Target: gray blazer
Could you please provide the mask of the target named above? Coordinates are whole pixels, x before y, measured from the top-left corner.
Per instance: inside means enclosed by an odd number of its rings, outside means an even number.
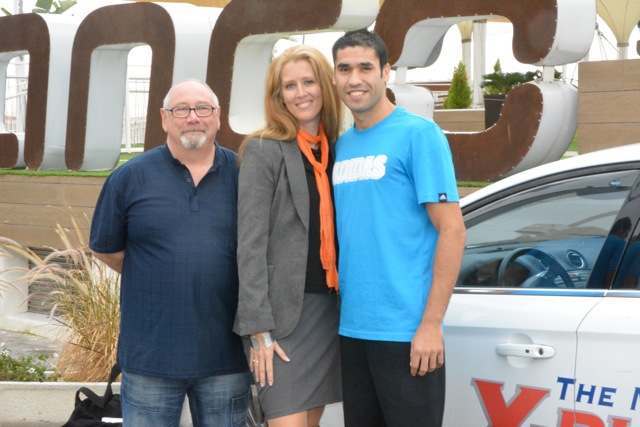
[[[271,330],[275,340],[289,335],[297,324],[301,313],[304,293],[308,248],[309,195],[303,161],[296,140],[286,142],[267,139],[251,139],[246,146],[240,168],[238,203],[238,238],[239,302],[233,331],[242,336]]]

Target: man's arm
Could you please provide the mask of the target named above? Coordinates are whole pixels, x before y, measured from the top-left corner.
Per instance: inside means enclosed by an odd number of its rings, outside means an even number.
[[[466,232],[459,204],[451,202],[449,203],[426,203],[426,209],[430,219],[439,234],[434,257],[432,285],[421,323],[416,332],[412,341],[410,366],[412,375],[423,375],[441,367],[444,363],[443,319],[451,297],[459,271],[465,244]]]
[[[112,253],[107,254],[103,253],[99,253],[92,251],[94,257],[101,261],[118,273],[122,273],[122,266],[125,252],[123,251]]]

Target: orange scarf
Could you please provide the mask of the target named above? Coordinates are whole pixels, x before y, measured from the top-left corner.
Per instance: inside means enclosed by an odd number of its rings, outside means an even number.
[[[328,164],[329,154],[329,145],[322,123],[319,128],[318,136],[312,136],[300,128],[297,135],[298,146],[313,167],[320,199],[320,257],[323,267],[326,272],[327,287],[338,290],[338,276],[336,264],[335,236],[334,215],[330,185],[326,170]],[[320,142],[321,158],[321,162],[316,161],[310,147],[309,142],[315,144]]]

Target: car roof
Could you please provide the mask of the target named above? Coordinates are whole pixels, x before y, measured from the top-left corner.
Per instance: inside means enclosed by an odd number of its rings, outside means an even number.
[[[541,165],[502,179],[467,196],[461,199],[460,205],[463,207],[475,202],[494,193],[546,176],[569,171],[611,164],[617,164],[640,161],[640,143],[636,143],[587,153]]]

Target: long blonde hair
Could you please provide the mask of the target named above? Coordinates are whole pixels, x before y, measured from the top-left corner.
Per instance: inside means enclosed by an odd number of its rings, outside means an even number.
[[[283,67],[290,62],[305,60],[310,64],[320,85],[323,103],[320,115],[320,121],[324,126],[327,137],[330,141],[337,139],[340,133],[343,119],[343,105],[333,84],[333,68],[323,54],[315,48],[304,45],[297,45],[289,48],[273,60],[269,67],[266,78],[264,103],[266,120],[266,127],[247,136],[239,148],[240,159],[248,140],[255,138],[265,138],[286,141],[294,140],[299,130],[299,123],[288,110],[284,103],[281,91],[282,87],[281,75]]]

